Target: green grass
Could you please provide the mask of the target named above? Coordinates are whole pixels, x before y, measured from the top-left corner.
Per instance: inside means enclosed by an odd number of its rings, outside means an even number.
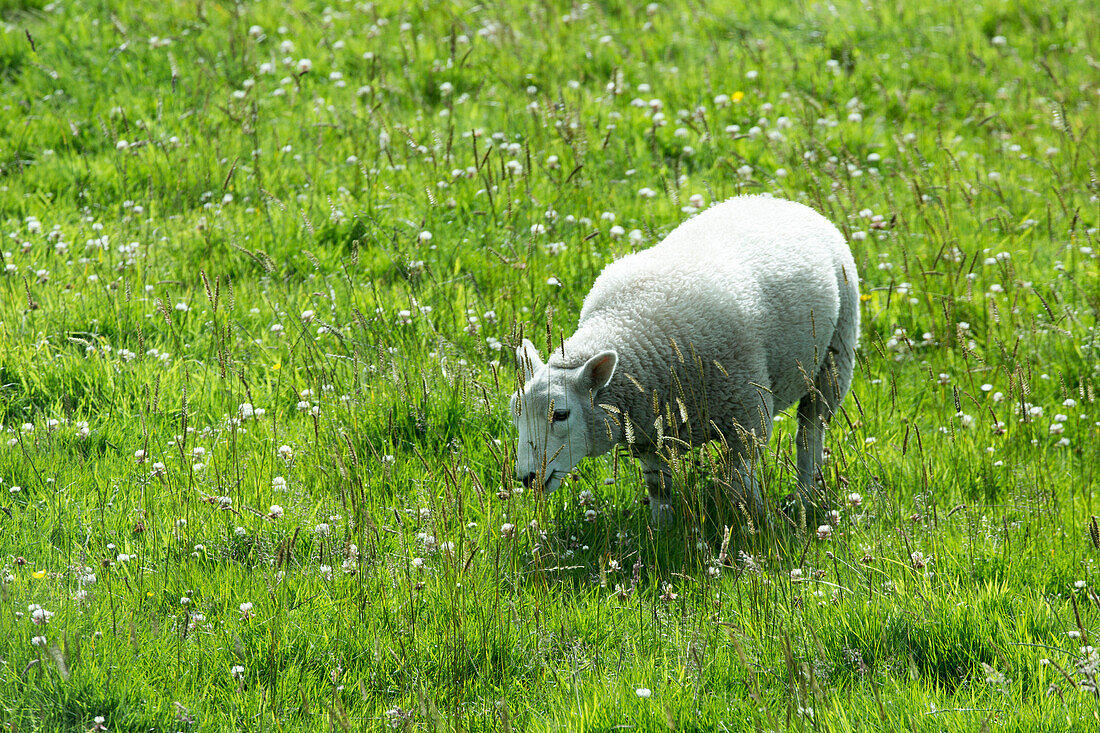
[[[1096,730],[1100,712],[1086,646],[1100,635],[1100,548],[1089,536],[1100,484],[1100,185],[1100,15],[1094,2],[798,3],[400,3],[157,4],[0,2],[0,425],[0,726],[14,730],[112,730],[368,730]],[[625,455],[587,462],[550,498],[518,491],[507,399],[517,380],[508,354],[523,332],[543,344],[571,331],[590,282],[612,258],[654,243],[701,205],[759,191],[803,201],[822,211],[850,237],[861,274],[863,331],[854,391],[828,434],[828,487],[841,514],[830,539],[818,540],[815,527],[749,527],[711,491],[712,446],[680,470],[681,519],[659,533],[650,529],[639,467]],[[794,487],[792,416],[780,420],[764,471],[772,504]]]

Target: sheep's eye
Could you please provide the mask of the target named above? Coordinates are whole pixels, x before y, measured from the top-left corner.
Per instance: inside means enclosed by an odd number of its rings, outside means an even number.
[[[554,411],[552,417],[552,422],[559,422],[564,421],[569,418],[570,411],[566,409],[560,409]]]

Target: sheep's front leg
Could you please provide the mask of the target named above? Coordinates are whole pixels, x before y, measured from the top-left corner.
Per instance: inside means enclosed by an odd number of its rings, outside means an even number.
[[[756,477],[755,467],[747,454],[742,454],[733,458],[731,484],[735,501],[747,511],[751,517],[758,521],[763,517],[763,498],[760,484]]]
[[[655,454],[650,453],[639,456],[641,462],[650,503],[651,521],[653,525],[659,527],[666,522],[671,510],[670,501],[672,485],[672,474],[668,463]]]

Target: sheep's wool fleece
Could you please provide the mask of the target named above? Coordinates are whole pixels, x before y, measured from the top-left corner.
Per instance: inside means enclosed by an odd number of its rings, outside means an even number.
[[[654,247],[624,257],[608,265],[598,277],[583,304],[577,331],[550,357],[550,366],[575,367],[602,350],[615,349],[619,360],[613,379],[597,396],[597,402],[628,414],[633,434],[618,437],[646,449],[658,442],[654,402],[663,416],[660,433],[696,443],[723,436],[732,441],[740,427],[766,440],[771,430],[771,416],[805,396],[831,350],[851,356],[858,336],[859,300],[856,267],[849,247],[836,227],[813,209],[795,202],[762,196],[741,196],[717,204],[680,225]]]

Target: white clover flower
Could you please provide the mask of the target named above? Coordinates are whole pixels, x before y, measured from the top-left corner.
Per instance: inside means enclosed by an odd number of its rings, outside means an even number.
[[[32,604],[27,607],[32,621],[35,625],[44,625],[48,624],[54,615],[54,612],[47,610],[36,604]]]
[[[296,64],[296,70],[298,74],[305,74],[311,71],[313,67],[313,64],[311,60],[307,58],[300,58]]]

